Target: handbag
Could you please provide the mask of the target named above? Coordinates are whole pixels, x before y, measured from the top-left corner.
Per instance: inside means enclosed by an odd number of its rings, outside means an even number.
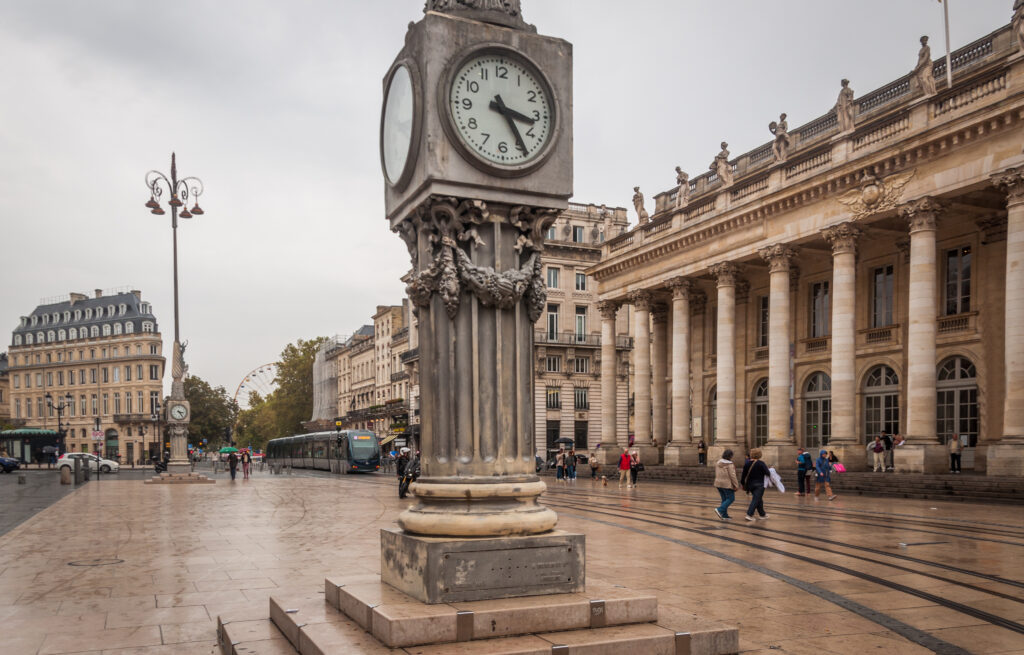
[[[837,462],[833,464],[833,470],[838,473],[845,473],[846,471],[846,467],[842,464],[843,463]]]
[[[641,471],[641,472],[645,470],[645,465],[641,462],[637,463],[636,467],[637,471]]]

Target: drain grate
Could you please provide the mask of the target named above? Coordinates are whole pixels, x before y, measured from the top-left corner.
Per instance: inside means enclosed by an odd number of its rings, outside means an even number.
[[[94,567],[116,565],[124,562],[124,559],[106,558],[96,558],[98,559],[82,560],[68,562],[68,566],[89,567]]]

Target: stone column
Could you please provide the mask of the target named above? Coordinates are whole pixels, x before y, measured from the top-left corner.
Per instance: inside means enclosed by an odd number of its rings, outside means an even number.
[[[555,513],[537,502],[545,487],[534,471],[533,330],[547,303],[540,259],[544,232],[558,213],[433,195],[395,227],[409,248],[413,266],[407,289],[417,311],[421,360],[421,424],[422,478],[411,488],[419,503],[397,517],[400,528],[414,535],[468,537],[533,535],[551,530],[557,521]]]
[[[619,305],[612,301],[600,301],[597,306],[602,321],[601,336],[601,432],[600,443],[607,446],[607,454],[617,455],[616,445],[626,445],[626,434],[617,434],[617,369],[616,346],[616,317]]]
[[[726,447],[731,447],[736,451],[736,389],[735,344],[736,279],[738,272],[737,266],[731,262],[723,262],[711,266],[709,270],[716,279],[718,303],[717,316],[716,370],[717,400],[716,404],[717,426],[717,435],[715,444],[709,444],[708,461],[715,462]]]
[[[652,409],[651,386],[651,368],[650,313],[652,305],[652,296],[648,291],[640,290],[629,293],[629,298],[634,307],[634,330],[635,334],[634,353],[634,445],[650,448],[652,435],[651,415]],[[649,452],[643,454],[650,456]]]
[[[864,470],[866,466],[865,446],[858,437],[856,426],[856,329],[855,317],[856,263],[857,243],[863,231],[855,224],[847,222],[821,230],[822,235],[833,249],[831,352],[831,439],[829,446],[849,470]]]
[[[667,360],[668,352],[668,308],[662,304],[652,306],[653,335],[651,360],[652,368],[652,396],[653,412],[652,423],[654,443],[660,448],[664,447],[668,440],[668,401],[667,384],[668,364]]]
[[[907,404],[906,425],[903,431],[908,443],[896,451],[894,462],[897,472],[938,472],[949,469],[945,447],[938,442],[936,430],[936,367],[937,301],[936,238],[937,222],[942,206],[935,198],[926,197],[899,206],[900,215],[907,220],[910,234],[910,252],[908,328],[907,352],[908,366],[905,382]]]
[[[1007,170],[993,177],[995,184],[1007,193],[1006,276],[1004,354],[1005,389],[1002,437],[998,443],[989,446],[987,460],[987,474],[992,475],[1003,475],[1024,476],[1024,166]]]
[[[790,430],[790,348],[792,331],[790,305],[790,263],[797,250],[785,244],[777,244],[759,250],[759,256],[769,264],[769,402],[768,441],[764,450],[765,462],[770,462],[781,468],[795,468],[796,444]]]
[[[673,323],[671,347],[672,355],[672,375],[671,398],[672,413],[670,441],[664,451],[664,464],[671,465],[696,466],[698,462],[696,448],[691,444],[690,377],[690,295],[693,288],[692,281],[681,276],[667,280],[667,285],[672,291],[672,309]]]

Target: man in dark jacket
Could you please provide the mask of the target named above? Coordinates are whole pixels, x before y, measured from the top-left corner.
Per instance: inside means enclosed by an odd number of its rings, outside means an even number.
[[[893,440],[887,431],[883,430],[881,435],[885,450],[885,471],[894,471],[893,454],[894,454],[893,447]]]
[[[228,457],[228,461],[230,472],[231,479],[235,481],[237,470],[239,460],[237,455],[235,452],[231,452]]]
[[[798,489],[797,496],[805,496],[806,477],[812,473],[814,469],[813,461],[810,454],[806,452],[804,448],[798,448],[796,461],[797,465]]]

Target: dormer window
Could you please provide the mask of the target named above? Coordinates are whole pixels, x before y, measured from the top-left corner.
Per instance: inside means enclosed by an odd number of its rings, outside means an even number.
[[[127,305],[123,303],[119,305],[119,315],[124,316],[127,312]]]
[[[14,337],[14,346],[18,346],[22,345],[22,335],[18,334],[17,333]]]
[[[124,324],[125,333],[128,334],[133,333],[134,329],[134,325],[133,323],[129,321]]]
[[[33,334],[29,333],[25,335],[26,343],[26,345],[33,345]]]
[[[98,337],[99,335],[99,327],[95,325],[93,325],[90,329],[90,336],[93,337]]]
[[[105,324],[102,326],[102,330],[103,336],[110,336],[111,334],[111,328],[110,324]]]
[[[45,343],[45,340],[44,333],[40,331],[41,332],[37,332],[36,336],[36,340],[37,344],[41,344]]]
[[[65,341],[67,337],[67,333],[64,329],[60,329],[58,332],[58,339],[61,341]]]
[[[96,318],[101,318],[103,315],[103,308],[101,307],[97,307],[96,310]]]
[[[49,315],[45,315],[44,313],[43,318],[43,324],[45,325],[49,323]]]
[[[82,313],[81,310],[75,310],[74,317],[75,321],[80,321],[82,317]]]
[[[38,316],[34,315],[31,318],[31,325],[35,327],[38,323]]]
[[[154,323],[147,321],[142,322],[142,332],[146,333],[150,333],[154,331]]]
[[[122,328],[122,324],[120,323],[114,323],[113,326],[113,331],[115,335],[121,335],[123,330]]]
[[[51,330],[47,332],[47,341],[53,343],[56,339],[56,335],[55,331]]]
[[[52,322],[56,325],[59,321],[59,313],[55,312],[52,315]]]
[[[28,317],[21,317],[20,325],[23,327],[27,326],[28,319],[26,318]]]
[[[86,310],[85,308],[85,319],[89,321],[92,317],[92,310],[91,308],[87,308]]]
[[[114,315],[115,310],[114,309],[114,305],[110,304],[112,305],[108,305],[107,310],[107,315],[111,317],[115,316]]]
[[[66,310],[63,314],[64,322],[70,322],[71,318],[71,312]]]
[[[78,332],[76,328],[72,327],[69,331],[69,338],[72,340],[76,340],[78,337]]]

